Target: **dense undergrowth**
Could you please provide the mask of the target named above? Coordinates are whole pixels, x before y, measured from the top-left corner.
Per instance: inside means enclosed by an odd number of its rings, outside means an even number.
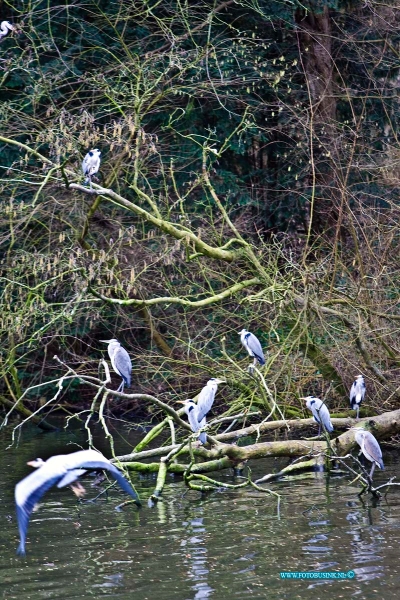
[[[13,21],[18,30],[0,42],[1,77],[0,118],[1,389],[1,400],[14,403],[26,389],[62,375],[54,354],[82,375],[96,375],[105,348],[98,340],[118,336],[133,358],[133,391],[156,395],[168,403],[196,394],[210,376],[222,376],[229,382],[219,393],[219,408],[235,411],[250,404],[263,409],[264,399],[245,371],[248,362],[237,333],[245,326],[261,339],[268,362],[263,372],[274,398],[288,415],[302,415],[298,397],[312,393],[328,399],[332,412],[347,408],[347,392],[355,374],[364,373],[368,389],[366,404],[374,411],[399,407],[399,368],[398,153],[398,8],[371,3],[294,5],[280,2],[107,2],[50,6],[43,2],[18,2],[12,10],[3,5],[1,16]],[[94,146],[102,150],[102,163],[97,184],[116,193],[93,195],[67,185],[83,182],[79,167],[86,151]],[[69,411],[90,405],[94,393],[76,380],[65,386],[56,403]],[[23,401],[34,410],[54,394],[54,387],[33,389]],[[112,409],[124,415],[143,407],[121,402]]]

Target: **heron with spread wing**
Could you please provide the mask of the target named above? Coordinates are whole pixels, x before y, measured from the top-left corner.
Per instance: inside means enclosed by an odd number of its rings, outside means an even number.
[[[26,538],[30,516],[35,506],[43,495],[54,485],[60,488],[70,485],[88,470],[106,470],[117,481],[121,488],[133,498],[139,507],[140,503],[136,492],[115,466],[99,452],[90,449],[75,452],[67,455],[58,455],[50,457],[46,462],[39,458],[27,463],[37,469],[19,482],[15,488],[15,497],[20,538],[20,543],[17,550],[17,554],[24,555]],[[75,487],[75,493],[79,493]]]

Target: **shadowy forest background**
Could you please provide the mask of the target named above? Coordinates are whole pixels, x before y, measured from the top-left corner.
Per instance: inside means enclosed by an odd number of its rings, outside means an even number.
[[[262,374],[285,416],[306,416],[298,397],[313,394],[327,399],[331,412],[348,410],[348,390],[356,374],[364,373],[368,390],[363,414],[398,408],[400,383],[399,238],[399,94],[400,10],[398,3],[362,2],[233,1],[95,0],[50,3],[34,1],[0,2],[0,20],[9,19],[18,29],[0,42],[0,213],[1,307],[0,400],[7,410],[27,388],[61,376],[66,371],[53,358],[54,354],[82,375],[97,375],[99,361],[107,347],[98,340],[117,337],[133,359],[132,392],[152,394],[169,403],[195,395],[211,375],[228,379],[219,392],[215,407],[237,413],[243,406],[258,408],[264,404],[245,371],[249,361],[237,334],[244,326],[259,337],[268,360]],[[82,183],[81,160],[88,150],[97,147],[103,156],[97,184],[114,192],[97,195],[67,186]],[[91,404],[94,392],[76,380],[68,383],[50,409],[76,410]],[[108,408],[116,414],[149,414],[155,407],[118,401]],[[23,402],[34,411],[54,394],[54,387],[33,389]]]

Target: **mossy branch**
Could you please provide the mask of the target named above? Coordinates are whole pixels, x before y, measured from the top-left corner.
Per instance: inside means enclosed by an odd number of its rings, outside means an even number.
[[[160,304],[174,304],[196,308],[208,306],[230,297],[246,288],[256,285],[260,283],[259,279],[257,277],[238,283],[228,288],[221,292],[200,300],[189,300],[179,297],[157,297],[145,300],[141,299],[128,299],[126,300],[110,298],[101,294],[91,287],[87,288],[91,293],[98,298],[110,304],[115,304],[123,306],[132,306],[132,305],[141,307],[146,306],[150,306]]]
[[[93,190],[82,185],[73,183],[68,187],[90,195],[97,194],[110,199],[113,203],[130,211],[138,215],[165,233],[170,235],[176,239],[184,241],[187,245],[192,244],[196,251],[207,257],[228,262],[233,262],[241,255],[241,251],[233,251],[223,250],[217,247],[213,247],[203,241],[194,233],[186,228],[182,230],[177,226],[168,221],[158,217],[149,212],[110,189],[102,188],[93,184]]]

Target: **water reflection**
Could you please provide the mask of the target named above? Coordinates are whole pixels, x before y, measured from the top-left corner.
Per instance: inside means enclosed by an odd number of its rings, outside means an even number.
[[[306,599],[322,596],[316,590],[322,590],[332,597],[358,597],[368,600],[378,597],[393,600],[398,598],[398,549],[400,542],[400,493],[394,488],[387,502],[383,499],[378,505],[367,498],[363,503],[357,496],[358,489],[345,478],[328,478],[319,473],[304,480],[292,478],[271,484],[271,488],[281,494],[281,511],[278,520],[276,499],[253,490],[223,491],[202,497],[195,493],[184,493],[184,485],[179,478],[169,477],[163,500],[150,509],[114,511],[122,496],[111,489],[109,498],[79,507],[69,490],[52,490],[33,517],[29,533],[28,558],[22,561],[15,556],[18,534],[15,518],[13,492],[15,483],[27,473],[26,461],[34,456],[61,454],[73,437],[69,431],[43,437],[32,430],[32,436],[21,440],[20,448],[3,452],[10,439],[0,432],[0,450],[4,458],[0,468],[0,522],[0,571],[2,596],[8,600],[53,598],[59,600],[84,597],[130,600],[134,596],[143,600],[263,600],[267,597]],[[351,569],[357,574],[353,581],[282,581],[279,572],[286,570],[346,571]],[[155,486],[155,477],[134,478],[145,505]],[[261,476],[270,466],[253,464],[253,477]],[[392,463],[381,477],[396,476],[396,465]],[[107,455],[106,441],[99,436],[95,444]],[[85,445],[84,433],[75,432],[74,442]]]
[[[183,522],[184,530],[184,535],[180,545],[183,555],[183,563],[188,566],[187,574],[188,578],[193,581],[192,589],[194,590],[193,600],[204,600],[210,597],[214,589],[209,585],[208,580],[209,570],[207,564],[206,529],[204,523],[204,517],[198,516],[187,522]],[[195,512],[200,515],[204,512],[203,507],[198,507]]]

